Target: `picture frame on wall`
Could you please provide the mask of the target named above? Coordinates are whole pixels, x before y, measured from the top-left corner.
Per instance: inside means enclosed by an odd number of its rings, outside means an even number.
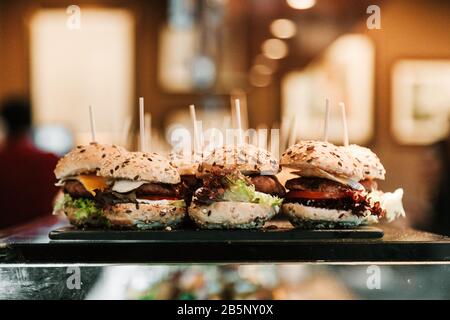
[[[391,124],[393,135],[398,142],[408,145],[428,145],[443,139],[448,135],[449,129],[450,107],[450,60],[422,60],[404,59],[396,62],[392,70],[392,119]]]

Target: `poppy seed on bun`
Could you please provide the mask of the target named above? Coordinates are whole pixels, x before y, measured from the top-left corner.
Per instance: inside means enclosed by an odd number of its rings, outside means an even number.
[[[96,174],[100,169],[104,160],[104,159],[113,157],[127,152],[124,148],[114,145],[103,145],[92,141],[90,144],[77,146],[59,160],[54,171],[55,175],[58,180],[67,177],[90,173]]]
[[[267,150],[248,144],[243,144],[241,145],[230,145],[212,150],[203,160],[199,168],[199,173],[208,172],[213,167],[218,166],[224,169],[236,169],[245,174],[274,175],[281,171],[278,160]]]
[[[99,172],[100,175],[108,178],[121,179],[171,184],[176,184],[180,182],[180,175],[174,167],[170,165],[170,160],[156,153],[129,152],[110,158],[105,158]]]
[[[358,181],[362,180],[364,176],[362,164],[342,148],[327,142],[319,141],[303,141],[288,148],[282,155],[280,162],[281,166],[297,170],[300,175],[317,177],[321,176],[317,169],[323,170],[325,172],[332,175],[348,178]]]
[[[351,156],[357,159],[363,167],[363,171],[364,179],[377,179],[384,180],[386,171],[380,160],[374,152],[367,148],[357,145],[352,144],[346,147],[340,147],[345,149],[348,152],[350,152]]]

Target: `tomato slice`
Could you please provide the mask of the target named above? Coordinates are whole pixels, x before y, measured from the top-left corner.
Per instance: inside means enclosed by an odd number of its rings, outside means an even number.
[[[181,200],[175,197],[166,196],[160,195],[148,195],[146,196],[139,196],[137,197],[138,199],[154,201],[163,200]]]
[[[292,190],[287,193],[286,198],[294,198],[292,199],[298,198],[315,200],[326,199],[338,199],[346,197],[346,193],[344,192],[339,191],[333,192],[324,192],[310,191],[296,190]]]

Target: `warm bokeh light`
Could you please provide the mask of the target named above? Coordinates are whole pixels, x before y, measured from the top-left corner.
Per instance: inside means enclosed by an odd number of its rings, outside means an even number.
[[[288,19],[277,19],[272,22],[270,26],[270,30],[273,35],[278,38],[283,39],[287,39],[293,37],[296,33],[296,26],[294,22]]]
[[[281,59],[285,57],[288,53],[288,48],[287,44],[283,41],[279,39],[269,39],[265,41],[264,41],[262,45],[262,51],[265,56],[271,59]]]
[[[273,73],[273,70],[267,66],[262,64],[258,64],[251,67],[253,68],[251,69],[260,74],[269,75]]]
[[[271,70],[272,70],[272,73],[276,71],[278,67],[278,61],[276,60],[271,59],[267,57],[263,54],[260,54],[256,56],[253,63],[254,66],[261,65],[262,65]]]
[[[271,75],[267,74],[263,74],[258,72],[255,68],[252,68],[249,75],[249,80],[251,85],[257,87],[265,87],[269,85],[271,83],[272,79]]]
[[[308,9],[312,7],[316,4],[316,0],[287,0],[288,5],[295,9],[298,9],[303,10]]]

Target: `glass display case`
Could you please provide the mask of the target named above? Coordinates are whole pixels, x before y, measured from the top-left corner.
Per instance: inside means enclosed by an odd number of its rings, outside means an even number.
[[[53,218],[32,224],[12,235],[2,239],[0,245],[0,298],[9,299],[235,299],[448,299],[450,290],[450,238],[409,229],[379,226],[384,234],[382,238],[351,238],[347,235],[339,235],[326,239],[310,235],[299,238],[294,234],[283,240],[245,234],[250,232],[223,231],[213,238],[185,239],[181,231],[164,231],[175,235],[165,237],[148,235],[146,240],[50,240],[49,233],[64,226],[66,222]],[[261,232],[277,232],[273,229]]]

